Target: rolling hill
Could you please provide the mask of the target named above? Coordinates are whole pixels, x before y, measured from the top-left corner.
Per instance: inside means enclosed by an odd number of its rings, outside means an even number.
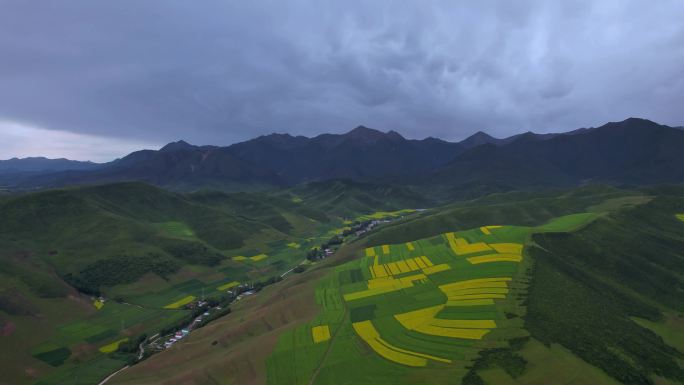
[[[310,384],[365,383],[502,384],[582,383],[603,384],[677,384],[684,381],[681,313],[682,261],[680,253],[684,239],[684,222],[676,216],[684,206],[681,188],[656,188],[642,191],[624,190],[601,186],[547,193],[507,193],[433,209],[419,216],[384,227],[344,247],[337,256],[290,280],[286,280],[235,306],[233,314],[194,334],[186,345],[171,349],[113,377],[113,384],[193,383]]]
[[[98,381],[125,364],[127,356],[103,354],[101,350],[110,344],[154,334],[187,318],[191,313],[174,304],[205,296],[217,298],[234,282],[257,283],[272,279],[302,262],[309,248],[318,246],[340,231],[344,220],[379,210],[397,210],[407,201],[403,195],[386,191],[378,197],[378,186],[355,183],[349,189],[349,208],[342,202],[332,207],[327,192],[336,188],[340,197],[350,182],[329,182],[333,187],[322,185],[310,194],[293,199],[292,192],[274,194],[205,192],[189,194],[174,193],[140,182],[131,182],[62,189],[5,197],[0,202],[0,326],[3,334],[2,356],[7,357],[11,349],[15,353],[0,366],[4,377],[14,384],[27,384],[39,379],[41,384],[77,383],[88,384]],[[365,203],[354,200],[357,195],[373,200]],[[100,296],[107,299],[102,305],[93,299]],[[373,202],[383,202],[377,209]]]

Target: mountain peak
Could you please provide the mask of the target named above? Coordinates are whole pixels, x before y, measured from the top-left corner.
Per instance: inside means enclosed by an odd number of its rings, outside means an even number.
[[[165,151],[167,152],[172,151],[185,151],[194,149],[197,147],[190,144],[183,140],[179,140],[179,141],[169,143],[160,149],[159,151]]]
[[[385,135],[381,131],[374,129],[361,125],[360,125],[348,132],[346,135],[351,136],[370,136],[372,135],[376,136],[381,135]]]
[[[500,140],[495,138],[488,134],[482,131],[478,131],[459,143],[467,148],[471,148],[485,144],[497,144]]]
[[[398,139],[403,140],[404,138],[397,132],[392,130],[386,133],[375,129],[370,128],[360,125],[355,128],[347,133],[343,135],[343,136],[357,140],[369,142],[373,142],[381,139],[386,138],[397,140]]]
[[[661,125],[650,120],[641,118],[631,117],[622,121],[616,122],[612,122],[608,123],[600,127],[604,127],[611,128],[609,127],[620,128],[655,128],[662,127]]]

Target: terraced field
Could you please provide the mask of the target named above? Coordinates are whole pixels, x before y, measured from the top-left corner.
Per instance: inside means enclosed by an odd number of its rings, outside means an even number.
[[[126,357],[116,352],[120,344],[134,339],[143,334],[150,336],[188,317],[190,313],[184,306],[202,297],[215,297],[243,283],[257,282],[279,274],[304,259],[306,250],[319,242],[318,238],[305,239],[295,238],[298,242],[276,241],[246,246],[242,249],[231,252],[233,256],[225,259],[217,266],[188,265],[183,267],[177,272],[165,278],[149,274],[132,283],[103,288],[103,296],[108,299],[104,302],[79,294],[79,305],[75,308],[73,303],[63,303],[61,311],[67,314],[60,322],[43,327],[45,331],[21,343],[28,345],[28,356],[40,363],[39,379],[37,383],[42,385],[67,383],[86,384],[95,383],[125,365]],[[178,221],[158,227],[181,238],[193,235],[184,231],[187,227]],[[330,225],[320,226],[319,233],[324,235],[333,232],[336,226]],[[321,338],[325,340],[325,329],[321,328]]]
[[[357,383],[362,378],[368,384],[399,383],[415,383],[416,379],[431,378],[431,384],[454,383],[454,376],[462,376],[481,349],[505,345],[508,339],[526,335],[519,317],[524,311],[521,301],[526,289],[523,280],[527,266],[522,247],[533,228],[509,226],[490,226],[470,230],[446,233],[438,236],[397,244],[376,246],[365,249],[362,258],[338,266],[317,289],[317,301],[323,310],[314,320],[283,335],[267,363],[269,384],[324,384]]]

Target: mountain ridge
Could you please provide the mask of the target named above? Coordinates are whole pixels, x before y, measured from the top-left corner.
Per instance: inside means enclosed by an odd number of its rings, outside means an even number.
[[[449,190],[479,189],[483,191],[577,185],[588,182],[624,184],[643,184],[676,182],[684,179],[684,159],[677,150],[684,145],[684,131],[640,118],[630,118],[619,122],[610,122],[598,127],[582,128],[562,133],[539,134],[528,132],[500,139],[479,131],[460,142],[449,142],[437,138],[407,139],[395,131],[384,132],[361,125],[343,134],[322,134],[312,137],[273,133],[223,147],[193,145],[183,140],[169,143],[157,150],[141,150],[104,164],[87,164],[89,168],[0,175],[0,186],[10,189],[28,189],[137,180],[176,190],[218,189],[223,190],[246,190],[290,186],[308,182],[341,179],[433,187]]]

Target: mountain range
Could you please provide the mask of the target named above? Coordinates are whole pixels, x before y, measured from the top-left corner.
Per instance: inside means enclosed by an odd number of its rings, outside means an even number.
[[[272,134],[224,147],[191,145],[184,141],[170,143],[158,150],[140,150],[108,163],[98,164],[60,159],[31,158],[0,161],[0,185],[7,189],[32,189],[70,185],[125,181],[142,181],[170,189],[185,191],[201,189],[244,190],[289,186],[309,182],[340,179],[410,185],[446,191],[451,196],[463,190],[487,192],[526,188],[572,186],[593,182],[625,185],[677,182],[684,178],[684,132],[681,128],[662,125],[644,119],[630,118],[620,122],[612,122],[596,128],[584,128],[564,133],[547,134],[523,133],[499,140],[481,131],[460,142],[450,142],[430,137],[422,140],[407,139],[394,131],[384,132],[360,126],[344,134],[324,134],[311,138],[286,134]]]

